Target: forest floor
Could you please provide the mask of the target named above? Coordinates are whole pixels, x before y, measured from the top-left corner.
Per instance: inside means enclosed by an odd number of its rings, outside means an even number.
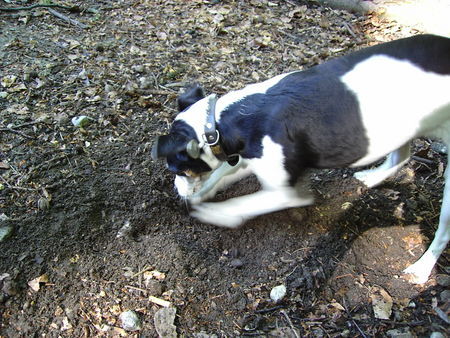
[[[442,195],[445,155],[440,154],[440,144],[426,139],[414,141],[414,157],[400,173],[377,188],[368,190],[352,178],[352,170],[328,170],[311,173],[312,189],[318,201],[314,206],[283,211],[253,219],[235,231],[203,224],[190,217],[187,208],[174,192],[173,177],[160,162],[152,162],[149,154],[154,138],[167,130],[176,113],[176,96],[189,82],[201,82],[208,92],[221,94],[290,70],[304,69],[359,48],[420,33],[416,30],[370,16],[360,16],[300,1],[224,1],[90,0],[71,2],[79,5],[78,11],[52,8],[77,22],[68,23],[44,8],[0,13],[0,231],[6,235],[0,239],[0,337],[176,336],[201,337],[271,336],[278,337],[316,337],[423,336],[446,334],[449,308],[448,279],[449,255],[444,253],[427,284],[414,285],[405,280],[402,270],[420,257],[432,238],[437,225]],[[256,180],[251,178],[219,195],[221,199],[258,189]],[[271,289],[280,285],[287,287],[287,295],[276,305],[270,298]],[[129,310],[138,315],[134,328],[124,325],[122,313]],[[1,8],[21,6],[24,1],[0,1]],[[84,126],[74,126],[72,118],[88,116]]]

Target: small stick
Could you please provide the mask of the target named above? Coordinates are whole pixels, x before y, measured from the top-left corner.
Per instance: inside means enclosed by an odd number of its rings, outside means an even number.
[[[345,298],[343,298],[343,305],[348,317],[349,317],[352,323],[357,329],[363,338],[367,338],[367,336],[365,334],[358,325],[351,315],[351,314],[346,305]]]
[[[281,309],[285,307],[282,305],[277,305],[279,306],[257,310],[254,312],[257,313],[262,314],[278,310],[279,309]]]
[[[352,37],[355,39],[358,39],[356,35],[353,31],[349,24],[348,25],[345,21],[343,24],[344,26]]]
[[[21,136],[28,139],[35,139],[35,137],[33,137],[22,132],[11,128],[0,128],[0,132],[9,132],[20,135]]]
[[[49,7],[48,11],[55,16],[69,23],[78,27],[79,28],[84,29],[88,28],[88,26],[76,20],[70,18],[57,11],[50,8]]]
[[[57,4],[35,4],[30,6],[25,7],[21,7],[5,8],[1,7],[0,10],[1,11],[10,12],[26,10],[31,10],[35,8],[48,8],[52,7],[56,8],[60,8],[68,10],[72,10],[74,8]]]
[[[16,186],[12,185],[6,181],[6,179],[1,176],[0,177],[0,178],[3,182],[9,189],[25,191],[37,191],[38,189],[29,188],[19,187],[21,186]]]
[[[145,293],[149,292],[148,291],[144,289],[136,287],[129,285],[125,285],[125,287],[133,290],[139,291]]]
[[[166,308],[171,306],[171,304],[170,302],[153,296],[149,296],[149,301],[156,304]]]
[[[284,310],[280,311],[280,313],[282,313],[285,317],[296,338],[300,338],[296,330],[295,329],[291,320],[288,316]]]

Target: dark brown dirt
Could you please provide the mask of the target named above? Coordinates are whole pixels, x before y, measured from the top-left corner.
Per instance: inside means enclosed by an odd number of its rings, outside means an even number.
[[[299,2],[233,1],[79,1],[83,8],[95,8],[99,12],[62,13],[90,26],[82,30],[49,14],[46,9],[0,14],[0,213],[8,217],[0,226],[13,226],[13,234],[0,243],[0,337],[157,336],[153,317],[160,306],[149,300],[150,295],[170,302],[177,310],[176,325],[179,336],[215,335],[219,337],[250,336],[387,336],[390,329],[407,330],[413,336],[429,336],[433,331],[445,334],[446,324],[433,307],[433,303],[445,313],[449,306],[440,297],[445,288],[436,283],[436,273],[445,274],[449,256],[444,254],[428,283],[417,287],[402,279],[401,271],[421,255],[434,233],[439,215],[444,157],[432,149],[431,140],[415,141],[415,157],[401,173],[378,188],[367,190],[353,179],[349,170],[331,170],[312,173],[312,189],[318,199],[315,206],[278,212],[252,220],[238,230],[228,230],[202,224],[189,217],[187,208],[174,192],[173,179],[162,163],[151,162],[149,153],[154,137],[166,130],[173,117],[176,95],[181,87],[192,80],[204,83],[207,91],[221,93],[290,70],[307,67],[362,46],[414,33],[393,24]],[[387,320],[375,319],[371,295],[382,289],[392,297],[393,313]],[[122,330],[119,315],[129,309],[137,312],[143,325],[139,333]],[[252,177],[216,198],[247,193],[259,187]],[[269,294],[273,286],[284,284],[289,292],[279,305],[271,302]],[[82,115],[93,118],[83,130],[72,125],[71,118]],[[41,276],[38,290],[36,284],[30,282]]]

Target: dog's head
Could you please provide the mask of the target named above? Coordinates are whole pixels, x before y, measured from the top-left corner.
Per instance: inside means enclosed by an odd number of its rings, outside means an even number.
[[[202,184],[206,181],[212,171],[218,167],[221,163],[214,155],[203,139],[204,131],[209,105],[209,99],[205,96],[202,88],[198,85],[194,85],[178,97],[178,107],[180,112],[177,116],[171,127],[169,134],[165,135],[159,136],[155,142],[152,149],[152,157],[154,160],[164,158],[166,159],[168,169],[172,172],[176,174],[175,185],[180,196],[188,198],[201,188]]]

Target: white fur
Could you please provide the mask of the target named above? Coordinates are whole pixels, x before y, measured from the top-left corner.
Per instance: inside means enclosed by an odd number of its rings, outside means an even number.
[[[369,142],[369,148],[366,156],[356,162],[354,166],[365,165],[377,160],[389,152],[393,151],[382,165],[376,168],[355,173],[355,177],[370,187],[377,185],[390,176],[396,173],[409,158],[409,140],[419,136],[428,136],[442,138],[450,147],[450,77],[430,72],[426,72],[409,62],[379,55],[371,57],[357,65],[354,69],[343,76],[342,80],[357,96],[360,106],[362,118]],[[410,281],[417,283],[423,283],[427,281],[433,267],[450,239],[450,176],[448,168],[445,177],[446,182],[439,224],[435,237],[428,249],[418,261],[406,269],[405,273],[410,274]],[[373,71],[379,69],[378,73]]]
[[[450,77],[424,71],[408,61],[395,59],[384,55],[378,55],[369,58],[355,66],[352,70],[344,75],[341,79],[346,86],[356,95],[360,106],[361,115],[369,143],[369,148],[366,156],[357,161],[353,166],[367,165],[381,158],[387,154],[401,147],[415,137],[422,136],[439,124],[439,120],[444,121],[450,117],[449,93],[450,83]]]

